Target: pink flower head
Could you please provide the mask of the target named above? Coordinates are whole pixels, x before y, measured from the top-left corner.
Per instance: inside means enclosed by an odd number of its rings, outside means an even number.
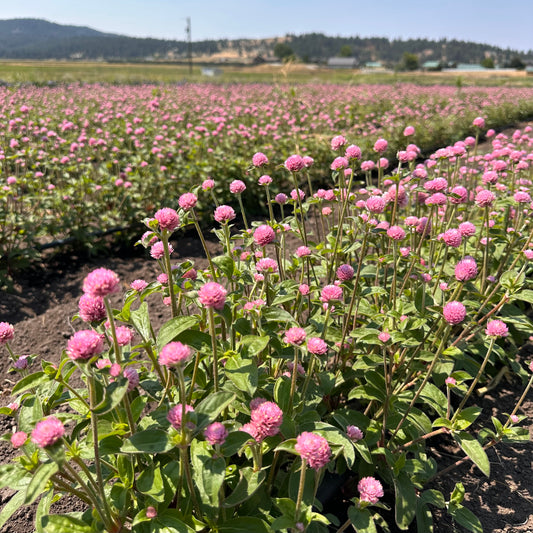
[[[150,519],[157,517],[157,510],[152,506],[148,506],[146,509],[146,517]]]
[[[228,435],[228,431],[222,423],[218,422],[214,422],[206,427],[204,431],[204,435],[208,443],[212,446],[216,444],[223,445]]]
[[[286,344],[301,345],[306,338],[306,333],[304,329],[297,327],[291,327],[285,332],[284,341]]]
[[[104,268],[98,268],[87,275],[83,283],[83,292],[92,296],[98,296],[103,297],[113,293],[119,292],[120,288],[120,280],[117,274],[111,270]]]
[[[164,250],[164,245],[162,241],[158,241],[152,245],[150,251],[150,255],[155,259],[161,259],[164,255],[165,251]],[[170,243],[168,244],[169,254],[172,254],[174,250],[171,244]]]
[[[479,128],[484,128],[485,126],[485,120],[481,117],[476,117],[473,121],[473,125]]]
[[[196,206],[197,202],[197,197],[195,194],[191,193],[185,193],[180,196],[180,197],[178,201],[180,207],[185,210],[189,210],[194,208]]]
[[[359,146],[355,145],[351,145],[346,148],[345,155],[345,157],[349,159],[360,159],[362,154],[361,149]]]
[[[226,223],[234,219],[236,215],[234,210],[231,206],[225,205],[221,205],[215,209],[214,216],[215,220],[220,223]]]
[[[274,402],[268,401],[264,401],[251,411],[251,422],[255,427],[257,431],[257,436],[255,437],[258,442],[262,441],[264,438],[276,435],[278,433],[283,420],[283,413],[279,406]]]
[[[445,384],[450,387],[455,386],[457,382],[456,383],[456,379],[450,376],[445,379]]]
[[[337,150],[343,147],[347,142],[347,141],[345,137],[341,135],[336,135],[338,136],[333,137],[331,141],[331,146],[332,150]]]
[[[442,234],[442,239],[445,244],[451,247],[456,248],[460,246],[462,242],[462,235],[459,229],[449,229]]]
[[[268,258],[263,258],[258,261],[256,265],[256,271],[264,273],[274,273],[278,271],[278,267],[277,263],[274,259]]]
[[[443,315],[445,320],[451,325],[455,325],[461,323],[465,319],[466,315],[466,309],[464,305],[460,302],[456,301],[451,301],[444,306],[443,311]]]
[[[284,163],[285,168],[290,171],[293,172],[297,172],[301,170],[305,166],[304,163],[303,158],[299,155],[295,154],[286,159]]]
[[[347,281],[353,278],[354,274],[354,270],[352,266],[348,264],[343,264],[338,267],[336,274],[337,278],[341,281]]]
[[[347,168],[349,166],[349,162],[347,158],[341,156],[334,159],[330,166],[331,170],[339,170]]]
[[[10,341],[13,340],[14,336],[14,326],[6,322],[0,322],[0,345],[5,344]]]
[[[27,434],[23,431],[19,431],[17,432],[16,432],[12,435],[10,440],[12,445],[15,449],[20,447],[23,446],[27,439]]]
[[[380,341],[385,343],[389,341],[391,336],[388,332],[384,331],[379,333],[378,338]]]
[[[509,333],[508,328],[504,322],[500,320],[496,319],[497,320],[488,320],[485,332],[487,336],[496,337],[506,337]]]
[[[269,175],[264,175],[260,177],[258,181],[258,184],[262,186],[267,186],[271,184],[273,180],[272,179]]]
[[[309,156],[305,156],[302,158],[305,168],[309,168],[313,165],[314,161],[315,160],[311,157]]]
[[[138,280],[134,280],[130,285],[130,288],[135,291],[139,292],[145,289],[148,285],[147,281],[140,279],[136,279]]]
[[[310,290],[310,289],[309,285],[305,284],[301,284],[298,289],[301,295],[302,294],[304,296],[308,295]]]
[[[514,200],[518,203],[530,203],[531,201],[531,197],[529,193],[524,191],[518,191],[513,195]]]
[[[452,196],[449,197],[450,201],[452,204],[456,204],[465,203],[467,200],[468,196],[468,192],[466,188],[462,186],[456,186],[451,189]]]
[[[484,189],[477,193],[475,198],[475,202],[478,206],[483,207],[491,206],[496,198],[494,194],[489,189]]]
[[[429,196],[425,201],[425,205],[431,206],[436,205],[446,205],[447,202],[447,198],[445,194],[438,192]]]
[[[299,246],[296,251],[296,255],[300,258],[305,257],[311,255],[311,250],[306,246]]]
[[[137,370],[130,366],[126,368],[125,368],[123,372],[123,376],[128,379],[128,391],[133,391],[138,385],[140,381],[139,375],[137,371]]]
[[[380,138],[375,142],[374,147],[374,151],[378,152],[379,154],[383,153],[387,150],[388,144],[388,143],[385,139],[381,138]]]
[[[61,421],[53,415],[38,422],[35,426],[31,434],[31,440],[38,448],[44,448],[55,444],[65,434],[65,429]]]
[[[240,180],[235,180],[230,183],[229,188],[231,193],[235,194],[239,194],[243,193],[246,189],[246,186],[244,182]]]
[[[323,355],[327,353],[328,349],[326,342],[322,339],[318,337],[310,337],[307,341],[307,350],[311,353],[317,355]]]
[[[67,353],[68,357],[74,360],[79,359],[87,360],[96,355],[100,354],[104,348],[104,336],[92,330],[82,330],[77,332],[69,339],[67,347]]]
[[[477,263],[473,257],[467,256],[458,263],[455,268],[455,276],[457,280],[462,282],[471,280],[475,278],[478,274]]]
[[[320,300],[325,303],[329,302],[333,300],[342,300],[343,292],[342,287],[335,285],[326,285],[321,292]]]
[[[177,430],[181,430],[182,420],[183,408],[182,404],[177,404],[176,406],[172,407],[169,411],[167,415],[167,419],[173,427]],[[185,407],[185,414],[190,412],[194,412],[193,407],[187,404]],[[185,426],[189,429],[194,429],[195,424],[191,422],[187,422]]]
[[[253,155],[252,160],[252,164],[256,167],[264,166],[264,165],[268,164],[269,161],[266,155],[260,152],[258,152]]]
[[[348,438],[354,442],[356,442],[362,439],[364,435],[363,434],[363,433],[358,427],[353,425],[349,425],[348,427],[347,425],[346,431]]]
[[[199,289],[198,293],[198,297],[201,304],[209,308],[213,308],[217,310],[221,310],[224,308],[227,292],[223,286],[215,282],[208,282]]]
[[[214,180],[210,179],[207,179],[203,181],[202,185],[202,189],[205,191],[211,190],[214,188],[215,184]]]
[[[317,434],[310,432],[303,432],[296,439],[295,449],[306,462],[313,469],[318,470],[324,466],[330,461],[331,451],[329,444],[325,438]]]
[[[283,205],[287,202],[288,198],[284,193],[278,193],[275,197],[275,201],[281,205]]]
[[[272,227],[268,225],[264,224],[257,227],[254,232],[253,236],[255,243],[259,246],[265,246],[271,243],[275,240],[275,233]]]
[[[89,294],[85,294],[80,298],[79,305],[79,317],[85,322],[95,322],[103,320],[106,316],[106,310],[103,298],[99,296],[93,296]]]
[[[361,479],[358,484],[358,490],[360,494],[360,500],[373,504],[378,502],[379,498],[383,497],[384,493],[383,488],[381,484],[378,480],[373,477],[368,476]]]
[[[392,239],[397,241],[402,240],[404,239],[406,235],[405,230],[399,226],[391,226],[391,227],[387,229],[387,236]]]
[[[368,161],[363,161],[361,164],[361,169],[366,172],[370,172],[371,171],[375,168],[375,164],[373,161],[367,160]]]
[[[461,233],[463,237],[473,236],[476,232],[476,227],[473,223],[469,222],[464,222],[460,224],[459,224],[458,228]]]
[[[412,136],[415,132],[415,128],[412,126],[408,126],[404,129],[403,134],[405,136]]]
[[[365,204],[368,211],[372,213],[381,213],[384,211],[386,204],[385,200],[380,196],[372,196],[366,200]]]
[[[159,362],[160,364],[168,367],[184,363],[189,359],[191,355],[191,351],[189,346],[185,345],[178,341],[179,342],[171,342],[162,348],[159,354]]]
[[[118,326],[116,330],[117,341],[120,346],[126,346],[130,344],[134,336],[134,332],[129,328],[125,326]]]
[[[304,190],[303,192],[300,188],[296,192],[296,189],[292,189],[290,193],[291,198],[296,201],[298,198],[299,196],[300,200],[303,200],[305,196]]]
[[[174,209],[168,208],[162,208],[155,213],[154,218],[158,221],[160,228],[166,230],[170,231],[174,231],[178,227],[180,222],[179,217],[177,213]]]

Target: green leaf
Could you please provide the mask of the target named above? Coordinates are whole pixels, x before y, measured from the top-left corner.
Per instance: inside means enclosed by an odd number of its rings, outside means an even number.
[[[43,495],[39,501],[35,517],[35,523],[36,533],[46,533],[42,526],[42,520],[44,516],[48,515],[54,496],[53,490],[49,490],[45,495]]]
[[[461,505],[456,505],[450,504],[448,511],[455,521],[473,533],[483,533],[483,528],[478,518],[468,509]]]
[[[54,380],[50,376],[44,372],[40,371],[26,376],[16,383],[12,390],[12,395],[18,395],[30,389],[36,388],[41,385],[49,382]]]
[[[464,486],[461,482],[457,482],[455,485],[454,489],[450,497],[450,504],[459,505],[461,504],[464,499],[465,494],[465,490]]]
[[[416,512],[415,514],[416,518],[417,532],[420,533],[433,533],[434,530],[433,525],[433,517],[430,509],[425,504],[421,503],[420,498],[417,502]]]
[[[263,310],[262,309],[261,318],[268,322],[286,323],[287,325],[294,324],[295,320],[292,315],[283,309],[279,308],[267,308]]]
[[[230,457],[238,452],[251,438],[249,434],[243,431],[236,431],[229,433],[223,445],[222,443],[220,450],[222,454],[226,457]]]
[[[123,399],[128,390],[129,381],[125,378],[119,378],[107,386],[103,392],[104,396],[102,399],[98,398],[99,402],[93,409],[93,413],[100,415],[107,413],[116,408],[117,406]]]
[[[48,462],[46,463],[42,463],[33,476],[27,488],[24,503],[26,505],[33,503],[46,489],[49,480],[53,475],[59,471],[59,466],[54,462]]]
[[[472,406],[464,409],[458,414],[454,423],[453,427],[461,430],[465,429],[471,425],[478,417],[482,413],[482,408],[476,406]]]
[[[173,448],[173,444],[170,441],[169,437],[165,431],[156,429],[151,429],[136,433],[126,440],[125,441],[121,449],[122,453],[150,453],[148,454],[162,453],[168,451]]]
[[[141,336],[144,341],[148,341],[151,337],[152,332],[151,327],[149,315],[148,306],[146,302],[143,302],[139,307],[139,308],[131,312],[130,318],[133,325],[138,332]]]
[[[252,517],[238,517],[229,520],[220,525],[219,530],[220,533],[272,533],[268,524],[264,521],[258,518]]]
[[[235,394],[227,391],[221,391],[210,394],[199,403],[195,408],[195,412],[198,418],[198,429],[201,429],[217,418],[220,413],[235,399]]]
[[[404,530],[408,529],[409,525],[415,517],[417,500],[416,495],[415,488],[408,476],[404,472],[400,472],[397,478],[394,479],[395,493],[396,497],[395,502],[395,517],[396,523],[400,529]]]
[[[258,354],[267,347],[269,342],[270,338],[267,336],[245,335],[241,340],[241,346],[245,348],[249,356],[253,356]]]
[[[350,521],[357,533],[377,533],[376,527],[373,518],[370,513],[368,509],[359,509],[353,506],[348,509],[348,516]]]
[[[257,366],[252,359],[242,359],[239,357],[233,357],[227,359],[224,371],[226,375],[236,386],[241,391],[247,392],[251,396],[253,396],[257,388],[258,382],[258,373]]]
[[[424,388],[420,394],[420,398],[427,402],[436,412],[440,417],[446,417],[446,413],[447,399],[446,395],[437,387],[431,383],[427,382]]]
[[[194,530],[183,521],[181,513],[175,509],[166,509],[159,513],[157,517],[150,522],[150,533],[194,533]]]
[[[136,482],[136,487],[140,492],[149,496],[158,502],[164,502],[165,493],[163,481],[160,468],[149,468],[142,471]]]
[[[41,521],[43,529],[47,533],[92,533],[93,531],[92,527],[80,519],[74,516],[70,516],[66,514],[62,515],[52,514],[52,515],[44,515]]]
[[[441,509],[445,509],[445,500],[443,495],[440,491],[433,489],[428,489],[421,494],[420,499],[424,504],[430,504]]]
[[[194,327],[198,322],[198,318],[194,316],[178,316],[173,318],[161,326],[157,336],[157,345],[159,351],[167,344],[175,340],[181,333]]]
[[[282,410],[285,412],[288,408],[290,400],[290,394],[291,382],[288,378],[281,377],[276,380],[274,388],[274,400]]]
[[[275,449],[275,451],[284,451],[295,455],[299,455],[299,453],[295,450],[296,440],[297,439],[288,439],[278,445]]]
[[[222,506],[225,508],[233,507],[245,501],[251,497],[261,485],[266,477],[266,472],[262,470],[256,472],[250,467],[240,469],[240,478],[238,484],[230,495],[222,502]]]
[[[212,261],[223,273],[228,279],[231,279],[233,276],[235,266],[234,261],[229,255],[218,255],[220,256],[213,257]]]
[[[21,490],[14,495],[3,507],[0,513],[0,528],[4,527],[3,526],[20,507],[24,504],[25,498],[25,494],[23,490]]]
[[[453,435],[458,444],[465,453],[478,467],[487,477],[490,477],[490,465],[487,454],[477,439],[468,433],[462,431]]]
[[[527,302],[533,304],[533,290],[525,289],[514,295],[513,296],[511,300],[519,300]]]

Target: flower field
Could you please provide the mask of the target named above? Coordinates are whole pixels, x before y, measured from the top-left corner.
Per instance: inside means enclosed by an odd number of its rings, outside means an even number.
[[[529,126],[508,136],[494,133],[496,126],[533,115],[533,92],[520,90],[395,87],[298,87],[291,90],[266,86],[226,87],[190,85],[181,87],[73,87],[3,95],[9,122],[4,129],[4,254],[29,255],[39,243],[72,236],[90,245],[96,232],[129,226],[159,272],[154,279],[123,280],[111,268],[95,268],[83,280],[73,331],[55,362],[13,352],[17,330],[8,321],[0,322],[0,342],[18,379],[1,414],[11,418],[15,427],[4,436],[18,455],[0,468],[0,484],[15,491],[0,513],[0,528],[20,506],[37,503],[35,526],[38,532],[186,533],[214,531],[234,533],[432,530],[433,516],[439,512],[472,533],[483,531],[479,519],[464,505],[465,489],[459,478],[450,494],[434,488],[434,482],[468,460],[489,479],[489,448],[530,440],[521,408],[533,382],[533,363],[516,356],[531,334],[533,131]],[[483,418],[478,396],[496,386],[504,372],[520,381],[520,393],[511,411]],[[175,260],[183,229],[195,230],[206,256],[202,266]],[[436,437],[447,438],[461,449],[461,459],[449,468],[441,466],[433,446]],[[83,503],[84,511],[51,514],[52,504],[66,494]],[[337,489],[335,512],[324,493],[339,480],[344,490]],[[164,306],[166,318],[157,325],[151,314],[154,301]],[[218,254],[207,244],[207,230],[218,240]],[[490,150],[480,150],[480,138],[490,140]]]

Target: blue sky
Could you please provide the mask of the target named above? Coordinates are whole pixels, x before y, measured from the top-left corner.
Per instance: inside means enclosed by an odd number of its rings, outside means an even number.
[[[399,38],[456,38],[524,51],[533,49],[533,0],[377,0],[273,0],[269,1],[247,0],[92,0],[88,1],[70,0],[0,0],[0,15],[1,19],[20,18],[43,18],[56,23],[88,26],[98,30],[132,36],[185,40],[186,16],[191,18],[193,40],[246,37],[251,38],[273,37],[290,33],[298,34],[316,32],[332,35]]]

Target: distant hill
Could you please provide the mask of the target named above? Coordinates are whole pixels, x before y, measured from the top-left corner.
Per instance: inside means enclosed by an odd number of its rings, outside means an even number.
[[[289,35],[268,39],[208,40],[192,42],[192,54],[195,59],[216,62],[246,62],[277,59],[280,44],[301,60],[319,63],[339,54],[355,56],[361,64],[367,61],[379,61],[391,65],[399,63],[405,53],[415,54],[421,63],[425,61],[437,61],[471,63],[479,63],[488,57],[492,58],[496,64],[504,65],[517,58],[526,62],[533,62],[533,50],[526,52],[500,48],[485,44],[443,39],[437,42],[425,39],[393,40],[376,37],[334,37],[315,33],[300,35]],[[67,59],[121,61],[144,61],[149,60],[184,61],[187,56],[187,42],[146,38],[137,38],[101,32],[87,27],[62,25],[39,19],[0,20],[0,59]]]

